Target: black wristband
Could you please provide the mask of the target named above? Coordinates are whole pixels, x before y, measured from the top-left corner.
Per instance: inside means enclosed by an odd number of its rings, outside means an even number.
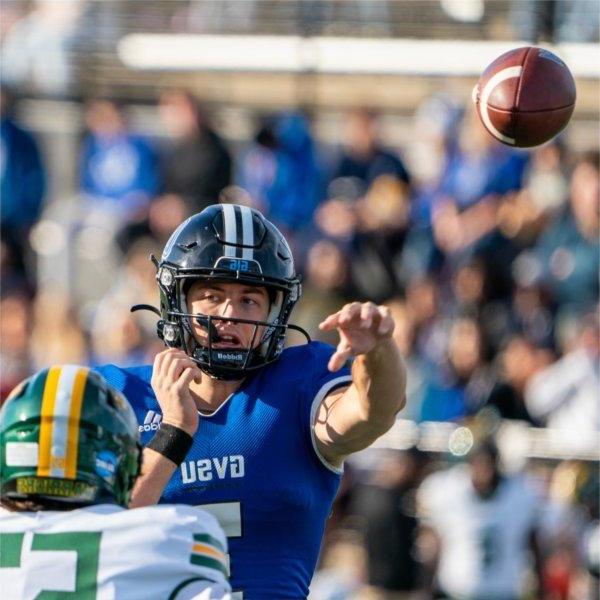
[[[162,423],[150,442],[145,446],[164,456],[170,460],[177,466],[182,463],[191,447],[194,439],[185,431],[175,426],[166,423]]]

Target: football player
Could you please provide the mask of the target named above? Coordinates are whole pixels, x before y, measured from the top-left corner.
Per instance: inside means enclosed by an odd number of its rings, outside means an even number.
[[[140,467],[141,448],[135,415],[124,396],[107,384],[101,376],[84,367],[65,365],[45,369],[25,381],[14,390],[0,412],[1,479],[0,510],[0,595],[6,599],[71,598],[90,600],[168,598],[175,600],[231,599],[230,587],[227,581],[226,537],[212,515],[188,506],[164,506],[125,510]]]
[[[286,330],[299,327],[287,323],[301,291],[290,248],[280,231],[259,212],[243,205],[212,205],[181,224],[167,243],[160,261],[155,259],[160,300],[158,332],[169,348],[156,355],[153,365],[130,368],[108,366],[98,369],[111,383],[126,393],[138,416],[145,446],[143,471],[133,491],[132,506],[150,505],[159,501],[203,505],[219,518],[229,538],[233,597],[269,599],[306,598],[317,559],[324,526],[339,484],[345,457],[366,447],[391,427],[404,402],[405,376],[400,354],[392,338],[394,324],[387,308],[368,303],[352,303],[326,318],[319,326],[324,330],[339,330],[340,342],[337,348],[314,342],[284,349]]]
[[[541,557],[537,540],[543,499],[532,483],[526,477],[503,475],[499,467],[498,451],[492,440],[485,440],[474,446],[468,457],[468,465],[462,464],[430,475],[423,483],[418,493],[418,505],[425,531],[431,535],[436,555],[432,562],[441,596],[451,598],[505,600],[526,597],[528,584],[536,583],[538,593],[541,580]]]

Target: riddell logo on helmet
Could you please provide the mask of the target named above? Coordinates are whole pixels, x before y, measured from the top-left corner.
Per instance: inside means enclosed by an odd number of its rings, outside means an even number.
[[[236,361],[240,361],[244,358],[243,354],[225,353],[217,352],[216,354],[217,358],[221,360]]]
[[[159,429],[161,425],[162,419],[162,415],[150,409],[146,415],[143,425],[139,425],[139,431],[142,432],[155,431]]]

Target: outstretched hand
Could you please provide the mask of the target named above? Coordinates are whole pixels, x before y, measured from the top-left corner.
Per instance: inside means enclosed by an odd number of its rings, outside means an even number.
[[[340,341],[328,364],[328,369],[333,372],[339,370],[351,356],[355,356],[367,353],[375,348],[379,343],[392,337],[394,326],[394,322],[388,307],[375,305],[371,302],[360,303],[355,302],[346,305],[340,310],[330,315],[320,323],[319,329],[325,331],[338,330],[340,337]]]

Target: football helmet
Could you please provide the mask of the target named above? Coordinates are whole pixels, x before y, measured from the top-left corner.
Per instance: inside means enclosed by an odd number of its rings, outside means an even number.
[[[295,272],[293,258],[287,242],[278,229],[259,212],[249,207],[231,204],[219,204],[210,206],[183,222],[168,240],[160,261],[155,260],[160,297],[158,334],[168,346],[183,349],[199,366],[202,370],[214,378],[226,380],[240,379],[248,373],[276,360],[283,350],[287,328],[299,330],[310,341],[308,334],[299,327],[288,323],[291,312],[301,293],[300,279]],[[191,285],[198,280],[241,283],[265,287],[270,297],[270,308],[266,322],[236,318],[191,314],[187,306],[186,295]],[[246,348],[217,348],[213,345],[218,341],[216,321],[254,324],[254,336]],[[193,334],[194,321],[208,332],[207,345],[200,345]],[[145,305],[138,305],[131,310],[152,308]],[[262,338],[256,343],[260,330]]]
[[[34,500],[43,505],[45,501],[69,507],[103,503],[116,503],[123,506],[128,506],[131,490],[140,469],[142,451],[135,414],[125,397],[98,374],[85,367],[73,365],[61,365],[44,369],[21,383],[12,391],[0,412],[0,465],[1,497],[11,500]]]

